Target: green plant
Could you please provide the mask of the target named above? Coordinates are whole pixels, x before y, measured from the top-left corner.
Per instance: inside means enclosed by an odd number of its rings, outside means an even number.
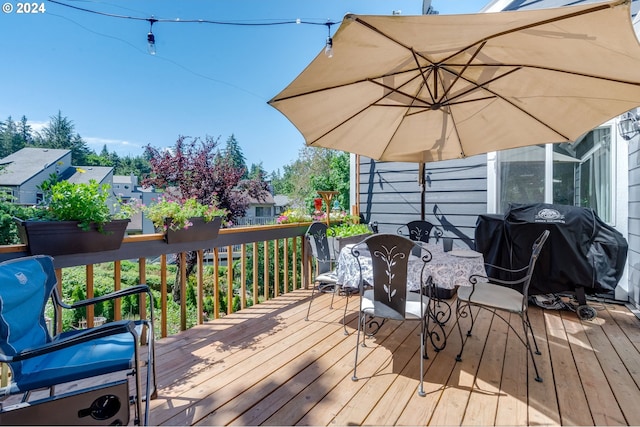
[[[294,209],[289,209],[284,212],[278,217],[276,222],[279,224],[293,223],[304,222],[312,222],[312,216],[308,213],[301,209],[296,208]]]
[[[367,224],[352,223],[348,222],[342,222],[344,223],[334,225],[329,228],[333,231],[335,237],[346,237],[363,234],[371,234],[372,232]]]
[[[166,232],[168,228],[172,230],[176,230],[189,228],[192,224],[190,219],[196,217],[201,217],[206,221],[211,221],[218,217],[226,217],[228,213],[227,210],[219,208],[217,204],[204,205],[194,198],[187,199],[182,201],[173,200],[165,197],[160,197],[156,202],[144,208],[143,211],[148,219],[151,220],[156,228]]]
[[[78,226],[87,232],[94,223],[100,232],[103,225],[113,219],[107,202],[110,188],[108,184],[100,184],[94,180],[90,180],[89,183],[72,183],[68,181],[62,181],[54,183],[46,182],[40,187],[44,193],[44,201],[40,209],[36,209],[34,214],[36,219],[54,221],[79,221]]]

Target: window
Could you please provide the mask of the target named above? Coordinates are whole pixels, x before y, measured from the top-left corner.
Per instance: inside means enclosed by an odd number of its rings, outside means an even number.
[[[498,156],[499,162],[499,207],[501,214],[507,211],[510,203],[535,203],[544,202],[544,195],[545,149],[544,145],[540,145],[500,151]]]
[[[544,202],[593,208],[600,218],[609,223],[613,223],[614,213],[614,202],[613,198],[615,182],[613,178],[614,160],[611,150],[611,127],[602,127],[590,131],[574,143],[551,144],[549,149],[542,145],[505,150],[498,153],[498,207],[502,213],[506,211],[510,203],[531,203]]]
[[[255,211],[256,217],[271,217],[271,207],[267,206],[266,207],[260,206],[256,206]]]

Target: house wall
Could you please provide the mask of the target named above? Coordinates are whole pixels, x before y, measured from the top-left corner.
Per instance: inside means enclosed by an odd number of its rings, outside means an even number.
[[[474,247],[475,224],[479,214],[487,213],[487,163],[486,154],[460,160],[451,160],[426,164],[425,219],[443,230],[444,236],[453,237],[456,246]],[[364,157],[360,157],[359,200],[360,212],[367,222],[377,221],[380,233],[396,233],[400,226],[410,221],[420,219],[421,213],[421,193],[418,181],[418,163],[398,163],[376,162]]]

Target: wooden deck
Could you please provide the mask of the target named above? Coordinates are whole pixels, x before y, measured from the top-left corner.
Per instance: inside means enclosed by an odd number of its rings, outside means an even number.
[[[388,322],[360,353],[357,382],[352,381],[355,335],[344,335],[341,323],[345,298],[336,298],[334,309],[329,309],[330,295],[324,293],[314,301],[309,322],[304,320],[310,291],[295,291],[254,308],[250,308],[157,342],[158,398],[151,403],[151,424],[156,425],[570,425],[640,425],[640,320],[623,305],[591,303],[599,314],[594,321],[580,321],[573,312],[533,309],[530,313],[542,355],[536,358],[544,383],[533,381],[524,347],[502,321],[482,310],[474,333],[466,347],[462,362],[454,361],[461,342],[453,320],[446,327],[450,333],[446,348],[425,361],[425,398],[417,395],[419,361],[417,357],[419,334],[417,322]],[[349,310],[348,331],[354,332],[356,311]],[[350,306],[356,307],[356,299],[350,299]],[[514,326],[521,327],[517,317]]]

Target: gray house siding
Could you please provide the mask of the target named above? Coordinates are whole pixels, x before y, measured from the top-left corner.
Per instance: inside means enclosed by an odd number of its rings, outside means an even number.
[[[640,306],[640,147],[639,138],[635,137],[629,144],[629,212],[628,235],[627,237],[629,246],[628,257],[628,279],[629,299],[635,306]]]
[[[486,154],[465,159],[428,163],[425,168],[425,219],[437,226],[443,231],[444,235],[455,239],[456,245],[474,247],[475,224],[479,214],[484,214],[487,210],[487,169]],[[396,233],[399,226],[421,218],[421,190],[418,181],[418,164],[411,163],[377,162],[365,157],[360,157],[360,172],[359,195],[360,212],[367,222],[377,221],[381,233]]]

